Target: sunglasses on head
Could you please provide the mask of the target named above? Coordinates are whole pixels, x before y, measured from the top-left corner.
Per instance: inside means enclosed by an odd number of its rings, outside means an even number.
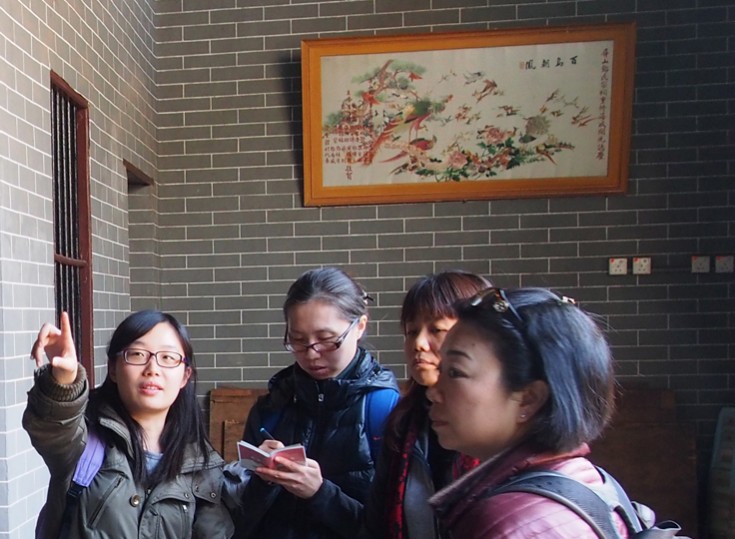
[[[508,298],[504,289],[495,287],[490,287],[478,293],[469,300],[470,307],[489,307],[501,314],[508,312],[512,314],[515,319],[522,325],[525,325],[525,320],[518,311],[512,304]],[[558,304],[566,304],[577,305],[576,301],[572,298],[565,296],[557,297]]]

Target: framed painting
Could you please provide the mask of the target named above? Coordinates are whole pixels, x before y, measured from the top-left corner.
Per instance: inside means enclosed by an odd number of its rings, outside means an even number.
[[[303,119],[304,136],[304,204],[308,206],[421,202],[625,193],[627,185],[633,90],[635,27],[633,23],[506,29],[486,31],[306,40],[302,42]]]

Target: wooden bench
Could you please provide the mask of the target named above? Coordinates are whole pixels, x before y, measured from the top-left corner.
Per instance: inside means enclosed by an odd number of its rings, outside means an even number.
[[[695,537],[697,533],[697,492],[695,438],[694,425],[677,423],[674,391],[668,390],[626,389],[618,401],[617,410],[611,426],[607,429],[602,438],[592,444],[592,460],[615,476],[626,489],[632,499],[646,504],[655,510],[659,519],[673,519],[681,524],[686,535]],[[264,394],[266,389],[222,388],[213,389],[210,394],[210,440],[228,462],[236,459],[236,443],[241,438],[248,413],[258,396]]]

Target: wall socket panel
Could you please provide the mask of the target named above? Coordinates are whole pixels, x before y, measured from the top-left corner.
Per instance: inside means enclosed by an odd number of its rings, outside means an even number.
[[[647,275],[652,273],[651,257],[634,257],[632,260],[632,273],[638,275]]]
[[[621,257],[613,257],[609,259],[609,266],[608,271],[609,275],[626,275],[628,272],[628,262],[627,258]]]
[[[734,273],[735,256],[731,255],[721,255],[715,257],[715,273]]]
[[[695,255],[691,257],[691,273],[710,273],[710,257],[708,256]]]

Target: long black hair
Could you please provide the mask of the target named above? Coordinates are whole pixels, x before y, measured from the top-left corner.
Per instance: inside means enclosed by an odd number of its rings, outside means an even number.
[[[209,445],[203,414],[196,397],[197,370],[192,345],[186,328],[172,315],[155,310],[146,310],[132,313],[117,327],[107,347],[108,375],[102,385],[91,392],[87,414],[91,425],[95,425],[99,421],[104,406],[110,406],[125,423],[131,434],[133,454],[129,457],[134,480],[138,483],[148,486],[167,480],[172,480],[181,472],[186,446],[193,442],[198,444],[200,452],[206,462],[209,457]],[[191,373],[186,385],[182,388],[168,412],[160,441],[164,456],[154,471],[149,475],[146,470],[146,458],[143,439],[144,434],[139,423],[132,418],[120,397],[117,385],[109,376],[109,371],[114,368],[114,361],[123,361],[119,355],[127,346],[149,332],[159,323],[167,323],[177,332],[184,353],[186,365]],[[121,444],[121,439],[105,441]]]

